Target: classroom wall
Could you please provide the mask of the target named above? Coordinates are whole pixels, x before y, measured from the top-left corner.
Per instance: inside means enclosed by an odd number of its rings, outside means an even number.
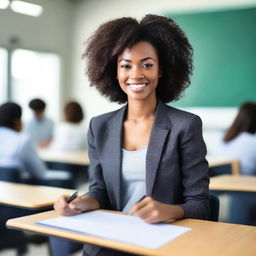
[[[68,0],[38,0],[33,2],[43,5],[44,11],[40,17],[33,17],[16,13],[9,9],[3,10],[0,9],[0,46],[7,48],[12,48],[12,47],[51,52],[59,54],[61,59],[61,101],[63,102],[70,94],[72,90],[71,71],[71,66],[70,62],[72,49],[72,25],[74,4]],[[13,46],[11,42],[14,38],[18,42]]]

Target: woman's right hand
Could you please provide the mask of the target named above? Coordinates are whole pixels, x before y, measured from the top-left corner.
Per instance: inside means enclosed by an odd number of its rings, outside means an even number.
[[[89,196],[82,197],[78,197],[71,202],[69,203],[67,203],[67,199],[71,196],[67,195],[61,195],[54,204],[54,208],[57,213],[63,216],[67,216],[76,215],[86,211],[99,209],[99,204],[97,200]]]
[[[67,199],[71,196],[67,195],[61,195],[54,204],[54,208],[57,213],[63,216],[69,216],[78,214],[82,212],[83,210],[83,205],[84,203],[82,198],[78,197],[71,202],[69,203],[67,203]]]

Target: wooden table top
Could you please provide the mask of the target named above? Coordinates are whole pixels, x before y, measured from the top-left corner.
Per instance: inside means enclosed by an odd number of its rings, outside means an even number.
[[[56,151],[44,149],[38,149],[38,153],[40,157],[43,161],[48,161],[73,164],[82,165],[89,165],[88,151],[66,151],[65,152],[61,151]]]
[[[89,162],[88,151],[58,151],[46,149],[38,149],[38,153],[40,157],[43,161],[50,161],[55,162],[66,163],[82,165],[89,165],[90,161]],[[234,170],[234,174],[239,174],[240,172],[239,163],[237,159],[218,159],[208,156],[207,158],[210,167],[214,167],[217,166],[230,164]]]
[[[234,191],[255,192],[256,192],[256,176],[252,176],[238,175],[240,176],[234,175],[220,175],[222,176],[217,176],[210,178],[210,184],[209,186],[210,190],[215,190]]]
[[[66,194],[71,195],[76,190],[45,186],[33,185],[13,183],[9,182],[0,181],[0,203],[3,204],[15,206],[25,208],[36,209],[51,206],[60,195]]]
[[[187,219],[173,222],[173,224],[192,228],[192,230],[180,236],[174,240],[157,249],[150,249],[138,246],[116,241],[109,240],[97,237],[72,232],[39,225],[35,224],[36,221],[43,220],[50,218],[57,217],[56,212],[51,211],[41,213],[14,219],[8,220],[7,225],[8,227],[13,228],[33,231],[48,235],[58,236],[80,242],[86,242],[119,250],[141,255],[168,256],[172,255],[179,256],[242,256],[256,256],[256,227],[241,225],[206,221],[191,219]]]

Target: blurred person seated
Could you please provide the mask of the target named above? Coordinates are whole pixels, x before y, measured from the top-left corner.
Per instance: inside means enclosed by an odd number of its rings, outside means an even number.
[[[50,145],[50,149],[60,151],[78,151],[87,149],[86,142],[87,142],[86,137],[86,129],[82,122],[84,118],[84,113],[82,108],[79,103],[75,102],[76,101],[71,101],[66,104],[64,108],[64,122],[62,122],[56,127],[52,143]]]
[[[54,126],[53,121],[46,117],[45,116],[46,103],[41,99],[37,98],[35,99],[34,99],[29,102],[29,106],[33,113],[33,117],[29,121],[25,123],[24,132],[28,134],[31,138],[34,143],[39,147],[47,147],[51,141],[53,136],[53,130]]]
[[[43,179],[46,174],[46,170],[44,165],[37,155],[36,149],[27,134],[20,133],[22,126],[21,115],[22,117],[22,111],[21,107],[17,104],[11,102],[0,105],[0,139],[1,143],[0,150],[0,167],[11,167],[16,168],[20,170],[23,176],[30,177],[38,179]]]
[[[256,130],[256,103],[252,102],[247,102],[242,104],[235,119],[230,127],[227,131],[223,139],[216,148],[213,153],[213,157],[225,158],[229,158],[238,159],[240,163],[241,174],[248,175],[256,175],[256,138],[255,134]]]
[[[214,156],[221,158],[229,158],[238,159],[240,163],[241,175],[256,175],[256,134],[255,136],[256,129],[256,102],[245,102],[241,106],[235,119],[230,127],[227,131],[223,139],[220,143],[215,149]],[[235,193],[229,193],[229,197],[230,202],[229,209],[229,215],[227,221],[232,223],[250,225],[255,225],[256,221],[255,215],[256,203],[253,193],[239,192]]]
[[[20,171],[21,180],[24,182],[29,182],[37,184],[58,186],[61,187],[72,187],[73,184],[69,186],[69,181],[72,180],[71,174],[65,171],[60,171],[46,170],[44,163],[40,159],[37,153],[35,146],[28,135],[20,132],[22,129],[22,120],[21,122],[22,110],[18,104],[11,102],[5,104],[0,105],[0,139],[1,143],[0,150],[0,167],[9,168],[14,168]]]

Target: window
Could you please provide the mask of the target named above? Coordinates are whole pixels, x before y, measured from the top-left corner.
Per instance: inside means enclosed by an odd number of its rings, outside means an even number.
[[[26,119],[31,115],[31,113],[28,107],[28,102],[32,99],[37,97],[43,99],[47,105],[46,114],[54,120],[58,120],[60,93],[60,83],[59,79],[60,75],[60,59],[58,55],[51,53],[40,52],[29,50],[20,49],[16,49],[12,55],[11,77],[12,81],[11,95],[11,99],[21,105],[23,110],[23,118]]]
[[[1,104],[7,101],[7,50],[3,48],[0,48],[0,104]]]

